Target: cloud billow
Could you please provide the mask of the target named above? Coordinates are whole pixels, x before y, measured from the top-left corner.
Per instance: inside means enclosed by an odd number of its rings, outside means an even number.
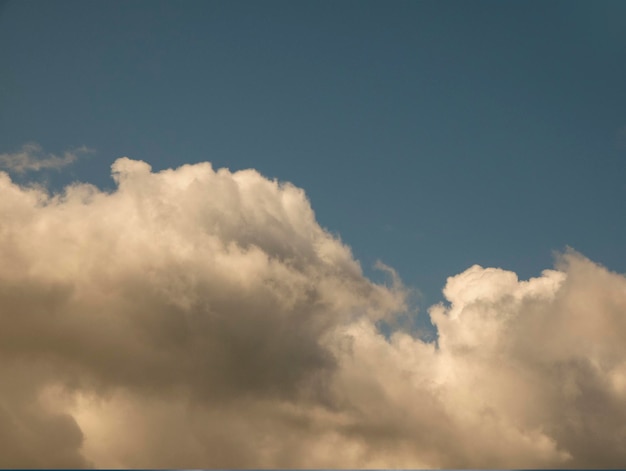
[[[446,467],[615,466],[625,460],[626,418],[621,406],[626,398],[626,280],[571,251],[562,256],[556,268],[528,281],[519,281],[513,272],[476,266],[448,280],[444,293],[450,304],[431,307],[430,315],[439,332],[437,345],[398,331],[388,338],[376,329],[377,322],[405,311],[407,292],[397,278],[390,287],[367,280],[347,246],[319,226],[303,190],[265,178],[253,170],[233,172],[204,163],[153,173],[148,163],[121,158],[111,168],[118,188],[108,194],[88,184],[73,184],[57,195],[13,183],[6,173],[0,173],[0,368],[4,380],[0,393],[0,433],[1,466],[144,467]]]

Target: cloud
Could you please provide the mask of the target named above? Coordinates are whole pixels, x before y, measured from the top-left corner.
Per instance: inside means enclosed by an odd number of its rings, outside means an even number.
[[[59,156],[52,154],[44,154],[40,145],[33,143],[29,143],[22,146],[21,151],[10,154],[8,153],[0,154],[0,167],[20,174],[30,171],[38,171],[46,169],[58,169],[71,164],[76,161],[81,154],[92,152],[92,150],[84,146],[68,151],[64,152],[63,156]]]
[[[407,290],[392,269],[380,264],[391,276],[389,287],[368,281],[346,245],[319,226],[304,192],[292,185],[268,180],[252,169],[233,173],[204,163],[153,173],[148,163],[121,158],[111,166],[118,189],[108,194],[88,184],[75,184],[53,196],[38,188],[16,186],[6,173],[0,173],[0,307],[0,437],[0,466],[71,466],[167,468],[302,467],[449,467],[615,467],[626,459],[626,415],[622,408],[626,395],[626,279],[569,250],[559,258],[556,268],[525,282],[509,271],[475,266],[449,279],[444,290],[448,303],[431,307],[429,313],[438,330],[438,343],[424,341],[400,329],[387,338],[375,326],[407,310]]]

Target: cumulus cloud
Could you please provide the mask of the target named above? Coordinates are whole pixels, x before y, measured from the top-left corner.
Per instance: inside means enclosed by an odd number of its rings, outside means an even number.
[[[35,143],[29,143],[22,146],[21,151],[14,153],[8,153],[0,154],[0,167],[16,173],[21,174],[31,171],[38,171],[46,169],[59,169],[75,162],[81,154],[92,152],[92,150],[84,146],[68,151],[64,152],[62,156],[58,156],[53,154],[44,154],[41,146]]]
[[[121,158],[111,166],[117,188],[109,194],[87,184],[73,184],[57,195],[15,184],[6,173],[0,173],[0,401],[0,466],[143,467],[154,468],[285,467],[614,467],[626,459],[626,346],[626,280],[570,250],[559,258],[556,268],[525,282],[509,271],[475,266],[448,280],[444,292],[448,302],[428,310],[438,332],[437,342],[427,342],[401,330],[385,337],[375,326],[407,310],[407,291],[391,268],[389,285],[376,284],[366,278],[346,245],[319,226],[304,192],[292,185],[269,180],[252,170],[233,172],[204,163],[153,173],[148,163]]]

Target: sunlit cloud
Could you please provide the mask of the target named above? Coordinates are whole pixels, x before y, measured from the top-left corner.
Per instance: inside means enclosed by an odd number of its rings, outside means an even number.
[[[609,271],[571,250],[559,256],[555,268],[525,282],[509,271],[476,266],[449,278],[443,292],[448,302],[431,307],[428,313],[439,334],[433,343],[400,329],[386,336],[375,326],[409,310],[407,289],[391,267],[377,265],[389,274],[389,284],[377,284],[366,278],[348,246],[319,225],[303,189],[265,178],[254,170],[232,172],[203,163],[154,173],[147,163],[122,157],[111,166],[116,189],[108,193],[88,184],[73,184],[59,194],[15,184],[7,173],[0,173],[0,336],[0,465],[7,467],[142,467],[146,468],[293,467],[420,467],[613,467],[626,461],[626,424],[626,277]]]

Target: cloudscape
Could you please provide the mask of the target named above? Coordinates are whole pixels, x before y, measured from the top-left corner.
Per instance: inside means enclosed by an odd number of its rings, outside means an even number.
[[[254,170],[232,172],[203,163],[153,172],[147,162],[121,158],[111,165],[116,187],[108,193],[86,183],[74,183],[55,195],[40,187],[15,185],[7,173],[0,173],[0,369],[3,379],[0,400],[0,458],[2,466],[49,467],[515,467],[612,467],[626,460],[626,346],[626,277],[610,272],[571,249],[559,255],[554,268],[523,282],[512,271],[474,266],[449,278],[443,292],[447,302],[432,306],[428,312],[439,336],[428,342],[400,328],[385,336],[377,326],[407,310],[408,291],[389,267],[387,283],[377,284],[366,278],[347,245],[318,225],[304,191],[290,184],[267,179]]]
[[[0,468],[183,469],[539,469],[623,468],[626,461],[626,33],[626,1],[555,0],[548,2],[393,0],[293,1],[163,0],[0,0]]]

